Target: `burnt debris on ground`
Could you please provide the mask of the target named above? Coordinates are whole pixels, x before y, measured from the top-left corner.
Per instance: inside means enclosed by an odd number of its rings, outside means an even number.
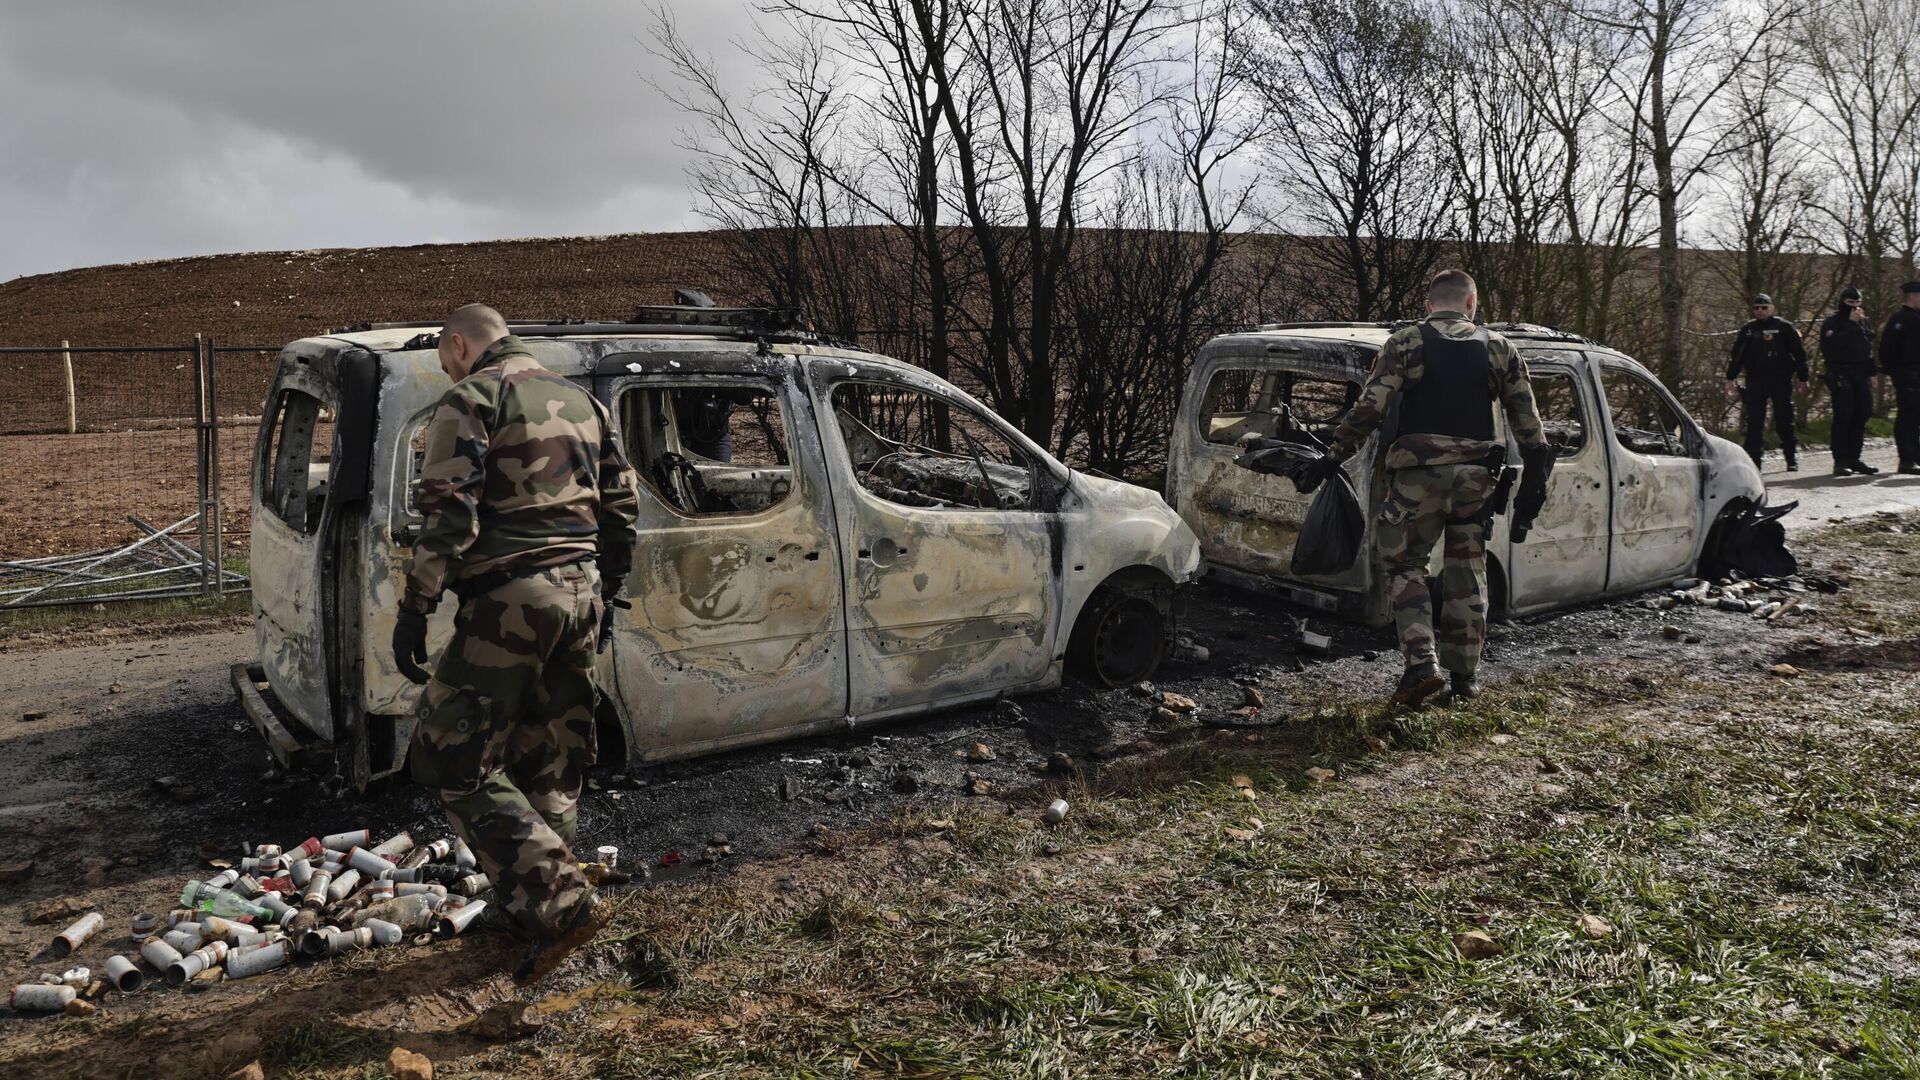
[[[1205,584],[1195,590],[1180,626],[1192,646],[1180,649],[1148,685],[1101,691],[1073,682],[1058,691],[865,730],[659,765],[608,763],[594,768],[580,806],[579,855],[614,845],[634,864],[667,865],[658,882],[725,871],[735,861],[806,848],[821,829],[842,830],[879,820],[907,805],[974,799],[1038,819],[1058,792],[1058,782],[1161,747],[1215,737],[1218,728],[1256,736],[1331,698],[1364,702],[1381,696],[1400,667],[1391,629],[1330,622],[1264,598]],[[420,788],[398,783],[356,797],[273,769],[225,684],[226,652],[245,648],[251,641],[229,633],[203,641],[120,643],[92,650],[92,676],[50,701],[8,701],[0,722],[15,728],[0,781],[34,793],[0,817],[0,913],[0,940],[9,986],[53,971],[42,956],[50,927],[26,925],[21,915],[65,895],[84,895],[111,928],[127,927],[167,889],[260,836],[320,836],[336,821],[360,822],[376,837],[444,833],[440,811]],[[1710,585],[1698,603],[1671,599],[1674,590],[1566,610],[1491,628],[1485,677],[1494,682],[1603,655],[1743,670],[1760,677],[1774,663],[1790,662],[1807,625],[1821,621],[1807,577],[1733,589],[1734,599],[1789,599],[1801,606],[1775,620],[1718,608],[1729,587]],[[147,1010],[151,992],[114,1002],[117,1010]]]

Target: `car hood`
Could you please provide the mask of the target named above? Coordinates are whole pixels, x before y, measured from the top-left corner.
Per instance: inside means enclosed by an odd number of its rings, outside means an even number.
[[[1147,526],[1149,532],[1159,537],[1159,562],[1178,583],[1197,578],[1201,569],[1200,545],[1195,534],[1158,492],[1142,486],[1074,471],[1073,484],[1085,502],[1085,509],[1093,515],[1114,515],[1137,526]],[[1110,535],[1139,535],[1139,529],[1114,529]]]

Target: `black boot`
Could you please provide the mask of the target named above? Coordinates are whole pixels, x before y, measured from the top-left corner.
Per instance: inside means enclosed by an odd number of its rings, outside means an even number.
[[[1800,471],[1798,468],[1797,457],[1790,453],[1785,454],[1785,467],[1786,471],[1791,473]]]
[[[1452,699],[1456,701],[1472,700],[1478,696],[1479,691],[1475,675],[1455,672],[1450,674],[1450,694]]]
[[[611,922],[613,915],[612,905],[601,901],[590,890],[569,915],[564,928],[556,937],[535,937],[526,957],[512,975],[517,985],[527,985],[544,979],[571,953],[588,943]]]
[[[1910,461],[1900,461],[1898,469],[1898,473],[1904,475],[1909,475],[1920,474],[1920,464]]]
[[[1440,671],[1436,662],[1430,661],[1407,668],[1390,699],[1393,704],[1416,708],[1448,685],[1447,679]]]
[[[1872,476],[1879,475],[1881,471],[1876,467],[1870,465],[1861,460],[1856,459],[1850,466],[1851,471],[1859,475]]]

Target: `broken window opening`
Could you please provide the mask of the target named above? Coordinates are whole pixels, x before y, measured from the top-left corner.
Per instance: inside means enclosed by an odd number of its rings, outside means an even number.
[[[1617,442],[1628,450],[1644,455],[1690,457],[1685,427],[1678,411],[1653,381],[1627,368],[1607,365],[1600,370]]]
[[[1207,442],[1237,446],[1254,437],[1302,439],[1324,446],[1359,395],[1360,385],[1356,382],[1329,379],[1322,375],[1295,371],[1228,368],[1216,372],[1209,385],[1201,410],[1202,435]]]
[[[778,391],[772,384],[732,379],[630,387],[616,402],[622,436],[629,458],[648,490],[673,511],[688,516],[756,513],[776,507],[792,494],[793,480],[788,429]]]
[[[317,534],[330,490],[331,446],[336,416],[333,407],[305,392],[283,389],[272,415],[271,449],[262,501],[269,511],[305,534]]]
[[[1587,424],[1578,386],[1569,372],[1537,370],[1531,373],[1531,383],[1536,407],[1548,444],[1554,448],[1558,458],[1576,457],[1587,443]]]
[[[1032,506],[1036,463],[982,415],[964,404],[896,384],[849,381],[836,384],[831,395],[838,428],[860,485],[874,496],[902,505],[925,509],[1022,510]]]

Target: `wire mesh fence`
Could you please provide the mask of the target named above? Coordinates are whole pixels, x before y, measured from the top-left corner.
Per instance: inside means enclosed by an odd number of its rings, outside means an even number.
[[[244,589],[249,467],[259,407],[272,372],[273,351],[253,348],[217,350],[209,340],[174,345],[9,347],[0,350],[0,376],[9,391],[0,397],[0,608],[167,596]],[[223,398],[244,403],[228,417],[219,406]],[[233,369],[222,387],[221,367]]]

